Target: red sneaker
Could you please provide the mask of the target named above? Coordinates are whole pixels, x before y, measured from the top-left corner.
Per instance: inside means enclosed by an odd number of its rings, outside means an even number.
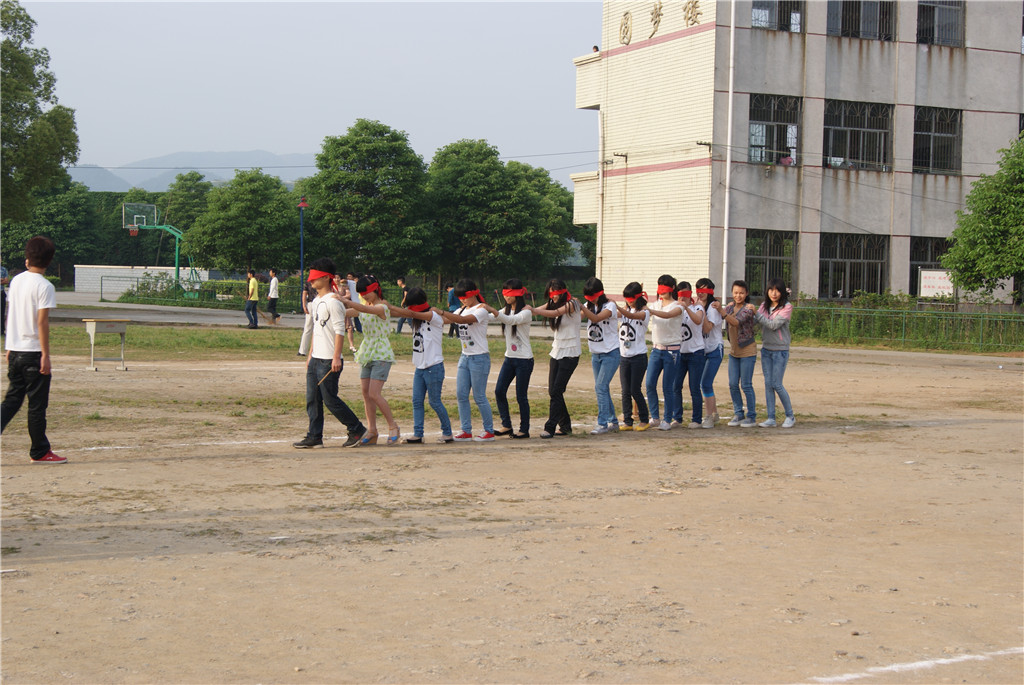
[[[33,463],[60,464],[67,463],[68,460],[55,454],[50,450],[44,457],[32,460]]]
[[[490,441],[495,441],[495,435],[489,432],[484,432],[483,434],[474,437],[473,440],[481,442]]]
[[[472,441],[473,437],[471,433],[466,432],[462,432],[455,435],[454,438],[455,441]]]

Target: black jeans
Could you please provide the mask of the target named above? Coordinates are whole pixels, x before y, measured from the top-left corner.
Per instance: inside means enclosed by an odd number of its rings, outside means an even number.
[[[619,374],[622,393],[623,421],[626,426],[633,426],[633,402],[637,407],[639,423],[647,423],[649,419],[648,407],[643,391],[643,384],[648,365],[648,358],[646,353],[628,357],[620,357]]]
[[[512,428],[512,423],[507,396],[507,392],[514,378],[516,382],[516,397],[520,415],[520,432],[529,434],[530,416],[530,409],[528,395],[528,388],[534,365],[534,358],[519,358],[505,357],[497,378],[495,390],[495,398],[503,428]]]
[[[41,352],[24,352],[10,351],[9,356],[8,374],[9,386],[0,408],[0,433],[5,428],[22,406],[24,399],[28,397],[28,430],[31,440],[30,457],[37,460],[47,455],[51,447],[46,435],[46,416],[51,376],[40,374]]]
[[[324,405],[347,428],[349,433],[358,433],[364,431],[365,427],[348,406],[338,396],[340,372],[327,374],[331,369],[331,359],[310,358],[307,368],[306,407],[309,420],[309,428],[306,437],[322,441],[324,421]]]
[[[556,428],[560,428],[561,432],[567,434],[572,432],[571,419],[564,398],[564,394],[569,381],[579,362],[579,357],[566,357],[566,358],[550,360],[548,385],[550,402],[549,407],[549,416],[543,430],[548,433],[554,433]]]
[[[278,298],[268,298],[268,305],[267,310],[272,320],[278,318],[277,308],[277,304]]]

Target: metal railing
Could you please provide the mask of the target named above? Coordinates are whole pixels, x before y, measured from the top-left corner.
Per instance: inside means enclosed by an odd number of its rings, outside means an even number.
[[[184,306],[223,309],[239,309],[243,306],[247,293],[247,284],[243,281],[212,280],[199,282],[182,279],[177,280],[161,276],[149,277],[103,276],[100,280],[100,301],[131,302],[172,306]],[[296,285],[279,285],[278,311],[301,311],[301,288]],[[265,303],[267,288],[266,284],[261,284],[260,293],[261,302]]]

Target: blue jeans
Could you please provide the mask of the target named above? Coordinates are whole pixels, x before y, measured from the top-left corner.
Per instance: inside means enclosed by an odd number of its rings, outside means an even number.
[[[255,300],[246,300],[245,305],[245,314],[250,325],[256,326],[258,325],[257,306],[258,302]]]
[[[605,353],[592,353],[591,357],[598,407],[597,423],[602,426],[610,424],[617,427],[618,421],[610,390],[610,383],[619,367],[620,353],[617,348]]]
[[[396,333],[401,333],[404,323],[411,323],[412,319],[405,317],[398,317],[397,322]]]
[[[491,362],[489,354],[482,354],[470,355],[462,354],[458,362],[456,384],[456,389],[460,426],[463,433],[472,433],[472,418],[469,397],[472,390],[473,399],[480,412],[485,433],[493,433],[493,420],[492,409],[486,393],[486,388]]]
[[[529,434],[530,418],[530,408],[528,396],[528,386],[534,367],[534,358],[527,358],[505,357],[496,381],[495,398],[503,428],[512,429],[512,423],[507,396],[507,392],[514,378],[516,385],[516,396],[520,417],[520,433]]]
[[[730,355],[728,367],[730,393],[732,397],[734,416],[744,416],[743,406],[743,397],[745,394],[747,407],[746,418],[752,420],[756,420],[756,403],[752,380],[756,362],[756,355],[738,358]]]
[[[705,360],[705,354],[703,349],[696,352],[679,354],[678,369],[673,388],[676,403],[674,416],[669,417],[673,420],[682,422],[683,413],[682,386],[684,379],[689,376],[688,383],[692,406],[691,422],[701,423],[703,416],[703,402],[701,392],[701,378],[704,372]]]
[[[637,405],[638,419],[641,423],[647,423],[649,419],[647,403],[642,392],[642,386],[648,365],[647,353],[627,357],[620,357],[619,373],[622,395],[623,421],[628,426],[633,426],[633,403]]]
[[[715,397],[713,383],[723,359],[723,346],[719,345],[716,349],[709,352],[705,351],[705,363],[703,371],[701,375],[700,384],[702,396],[705,398]]]
[[[761,353],[762,359],[762,370],[765,381],[766,399],[766,413],[768,419],[775,420],[775,398],[776,392],[782,404],[786,417],[790,418],[794,416],[789,395],[783,385],[783,379],[789,356],[789,350],[772,350],[762,349]]]
[[[424,397],[428,395],[430,405],[437,415],[440,421],[442,434],[446,436],[452,436],[451,424],[448,413],[441,399],[442,389],[445,373],[443,361],[425,369],[416,368],[414,373],[412,393],[412,399],[414,426],[414,437],[422,438],[424,434]]]
[[[673,403],[673,391],[679,358],[680,354],[678,350],[660,350],[656,348],[651,350],[646,376],[647,400],[651,421],[659,421],[659,398],[657,390],[658,375],[662,375],[662,391],[665,398],[665,419],[670,422],[675,411]]]
[[[350,434],[364,431],[365,427],[352,411],[338,396],[338,389],[340,373],[329,373],[332,363],[330,359],[321,359],[312,357],[307,364],[306,383],[306,406],[309,423],[307,438],[322,440],[324,421],[324,405],[347,429]]]

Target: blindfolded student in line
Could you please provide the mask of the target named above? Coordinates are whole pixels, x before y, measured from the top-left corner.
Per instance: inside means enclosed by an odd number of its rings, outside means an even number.
[[[643,393],[643,382],[648,366],[646,334],[651,315],[647,308],[647,295],[641,283],[633,281],[623,289],[623,297],[626,303],[625,307],[619,306],[620,321],[619,328],[619,349],[620,353],[619,376],[622,394],[623,424],[620,429],[626,431],[633,430],[642,431],[650,428],[648,406]],[[633,408],[635,404],[638,422],[634,427]]]
[[[461,305],[457,312],[447,312],[443,314],[444,321],[457,324],[462,351],[458,364],[456,383],[456,390],[461,432],[453,437],[455,441],[494,441],[493,415],[486,388],[491,363],[486,336],[487,325],[491,316],[483,306],[483,298],[475,282],[465,277],[455,284],[454,292]],[[469,398],[471,393],[481,415],[484,432],[474,437],[472,433],[472,419]]]
[[[610,383],[619,368],[620,356],[618,333],[618,310],[615,304],[605,295],[603,283],[597,277],[590,277],[584,285],[584,298],[586,302],[581,311],[588,321],[588,341],[598,406],[597,427],[590,433],[596,435],[611,432],[618,432],[619,425],[610,390]]]
[[[532,318],[532,308],[525,303],[526,288],[520,279],[512,278],[503,283],[502,295],[505,301],[504,309],[495,309],[484,303],[485,309],[501,323],[506,345],[504,359],[496,381],[495,396],[502,427],[494,432],[496,436],[506,435],[516,439],[528,438],[530,431],[530,407],[528,395],[529,382],[534,368],[534,360],[530,339],[530,325]],[[507,391],[514,379],[516,383],[516,398],[520,414],[519,430],[514,433],[507,395]]]
[[[554,332],[552,347],[550,354],[548,386],[549,402],[549,415],[540,437],[545,439],[572,434],[571,418],[564,397],[568,383],[578,364],[581,353],[580,331],[581,321],[580,307],[578,301],[572,298],[564,282],[557,278],[549,281],[545,292],[546,306],[534,309],[534,313],[551,320],[550,325]]]

